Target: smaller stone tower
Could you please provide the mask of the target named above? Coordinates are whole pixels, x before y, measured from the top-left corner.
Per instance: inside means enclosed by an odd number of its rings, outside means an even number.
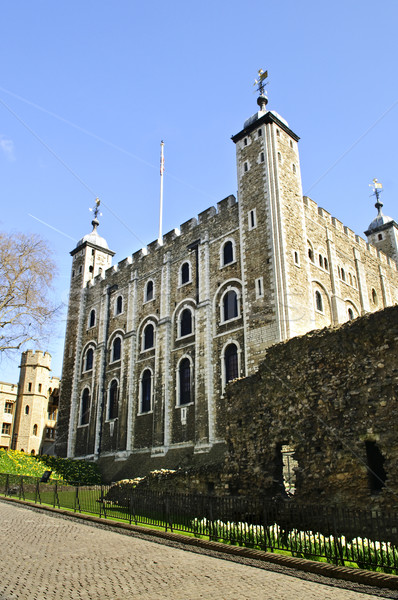
[[[12,443],[13,449],[33,454],[44,453],[44,447],[49,447],[48,441],[54,443],[57,405],[57,392],[59,385],[59,379],[51,376],[51,355],[46,352],[28,350],[21,354],[20,374]],[[51,410],[48,409],[51,404]]]
[[[380,200],[380,194],[382,191],[382,185],[374,178],[372,187],[373,187],[376,200],[375,206],[378,212],[377,216],[373,220],[365,233],[370,243],[390,257],[398,263],[398,224],[390,217],[383,214],[382,210],[383,204]]]

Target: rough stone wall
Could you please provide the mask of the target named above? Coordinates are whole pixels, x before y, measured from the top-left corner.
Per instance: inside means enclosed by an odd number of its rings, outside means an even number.
[[[231,493],[256,494],[267,497],[284,494],[280,465],[280,444],[286,444],[293,447],[298,466],[296,470],[296,490],[294,499],[300,502],[331,504],[344,504],[363,508],[371,506],[397,509],[398,502],[398,307],[396,306],[355,320],[336,329],[326,329],[295,338],[270,348],[257,373],[245,379],[231,383],[227,389],[227,454],[225,470]],[[367,468],[366,441],[375,444],[384,460],[383,468],[386,474],[385,486],[379,491],[372,489]]]

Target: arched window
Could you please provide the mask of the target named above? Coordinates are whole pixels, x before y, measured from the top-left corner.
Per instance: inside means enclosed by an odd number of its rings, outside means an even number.
[[[316,309],[321,312],[323,312],[323,304],[322,297],[321,293],[317,290],[315,292],[315,297]]]
[[[378,299],[377,294],[374,288],[373,287],[371,292],[372,296],[372,301],[374,305],[377,305],[378,303]]]
[[[178,372],[179,382],[179,396],[178,401],[179,405],[187,404],[191,402],[191,366],[190,362],[188,358],[184,358],[180,363]]]
[[[236,317],[238,317],[238,299],[236,291],[230,290],[224,294],[223,299],[223,321],[226,321]]]
[[[152,280],[149,280],[147,283],[145,293],[145,300],[146,302],[152,300],[154,296],[154,285]]]
[[[96,314],[94,309],[93,308],[90,312],[89,321],[89,328],[91,328],[95,326],[95,320]]]
[[[115,314],[117,315],[122,313],[123,307],[123,300],[122,296],[118,296],[116,301],[115,310]]]
[[[33,448],[31,451],[31,455],[34,456],[35,455],[35,451]]]
[[[143,334],[143,350],[146,350],[154,347],[154,328],[153,324],[149,323],[145,328]]]
[[[182,311],[180,318],[180,329],[179,333],[181,338],[182,337],[188,335],[192,333],[192,313],[190,309],[187,308]]]
[[[119,395],[118,384],[116,380],[112,380],[109,389],[108,415],[108,420],[116,419],[118,416],[118,399]]]
[[[238,355],[237,346],[234,344],[229,344],[226,349],[224,354],[225,376],[225,384],[232,380],[236,379],[239,375],[238,368]]]
[[[350,308],[348,308],[348,317],[350,321],[354,319],[354,313],[352,309]]]
[[[116,337],[113,342],[112,347],[112,362],[119,360],[120,360],[121,356],[121,339],[120,337]]]
[[[181,285],[182,285],[189,282],[191,278],[190,275],[190,266],[188,262],[184,262],[181,267],[180,276],[181,281]]]
[[[88,424],[90,415],[90,392],[88,388],[85,388],[82,395],[81,405],[80,418],[80,424],[83,425]]]
[[[319,254],[319,265],[322,269],[323,267],[323,258],[321,254]]]
[[[88,348],[85,355],[84,364],[84,371],[87,371],[92,370],[93,366],[93,359],[94,353],[93,348]]]
[[[308,249],[308,256],[311,262],[314,262],[314,253],[312,248],[310,246]]]
[[[341,277],[342,281],[345,281],[346,279],[345,275],[345,271],[344,268],[341,268]]]
[[[141,382],[141,408],[140,412],[143,413],[150,412],[151,410],[152,380],[152,374],[149,369],[145,369],[142,375]]]
[[[36,424],[34,424],[33,429],[33,436],[37,436],[38,429],[38,425]]]
[[[327,272],[328,270],[328,259],[326,258],[324,258],[324,268]]]
[[[232,241],[229,240],[224,244],[222,254],[223,261],[223,265],[226,265],[232,263],[234,259],[234,250]]]
[[[25,414],[28,415],[29,415],[30,409],[29,405],[26,405],[25,408]]]

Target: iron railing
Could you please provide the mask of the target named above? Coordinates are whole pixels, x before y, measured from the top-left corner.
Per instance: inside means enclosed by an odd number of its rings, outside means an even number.
[[[43,483],[37,478],[0,473],[0,494],[32,502],[106,518],[122,520],[132,524],[149,525],[232,544],[268,551],[287,551],[296,556],[317,560],[398,574],[398,520],[396,514],[345,509],[340,507],[299,506],[290,501],[264,502],[246,497],[221,497],[201,495],[167,493],[117,486],[67,484],[55,481]]]

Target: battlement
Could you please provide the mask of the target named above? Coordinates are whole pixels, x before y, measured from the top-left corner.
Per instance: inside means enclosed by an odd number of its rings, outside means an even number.
[[[343,224],[340,220],[333,216],[327,211],[321,207],[319,207],[317,203],[307,196],[303,196],[303,204],[308,210],[311,217],[319,222],[319,218],[325,221],[325,226],[332,226],[337,231],[347,237],[354,247],[358,247],[363,252],[368,252],[373,257],[379,260],[381,263],[389,265],[393,269],[398,270],[398,266],[396,262],[384,253],[369,243],[351,229]]]
[[[23,351],[21,357],[21,362],[20,367],[27,366],[40,366],[45,367],[49,369],[51,368],[51,356],[48,352],[44,352],[39,350],[34,351],[32,350]]]

